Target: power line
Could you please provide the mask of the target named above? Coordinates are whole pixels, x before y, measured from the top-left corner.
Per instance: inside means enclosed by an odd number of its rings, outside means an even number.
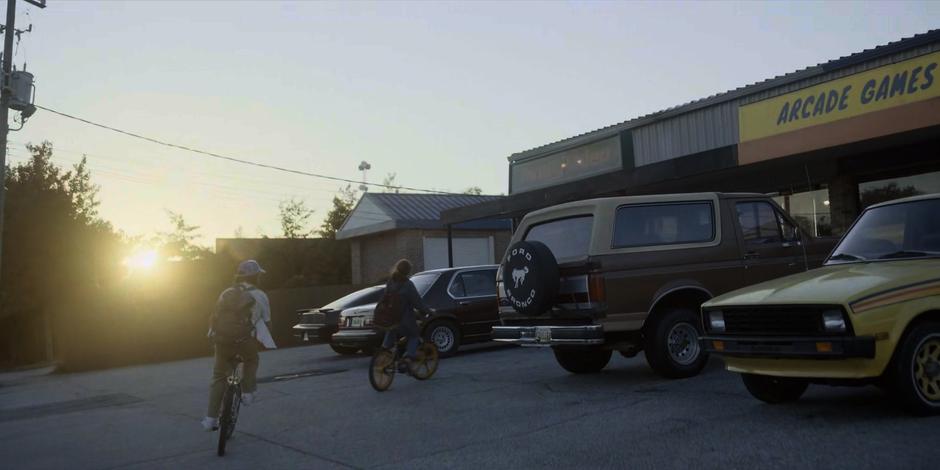
[[[398,186],[375,183],[365,183],[361,181],[291,169],[283,167],[250,161],[193,148],[160,140],[95,122],[36,104],[37,108],[41,109],[66,118],[142,140],[164,146],[232,162],[294,174],[354,184],[365,184],[369,186],[381,187],[387,189],[402,189],[410,191],[439,194],[461,194],[449,192],[402,186]]]

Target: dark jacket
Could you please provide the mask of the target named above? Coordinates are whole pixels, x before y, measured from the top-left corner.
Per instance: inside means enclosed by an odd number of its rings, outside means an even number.
[[[415,313],[415,309],[425,315],[430,315],[430,311],[423,301],[412,281],[408,280],[401,282],[390,280],[386,286],[386,292],[398,292],[401,299],[401,304],[403,309],[401,323],[399,327],[399,334],[406,336],[418,336],[419,332]]]

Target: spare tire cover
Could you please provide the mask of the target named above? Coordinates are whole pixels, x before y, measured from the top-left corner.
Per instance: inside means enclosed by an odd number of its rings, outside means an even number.
[[[545,244],[535,241],[520,241],[510,246],[502,265],[502,280],[505,293],[508,301],[516,311],[522,314],[532,316],[539,315],[549,310],[556,301],[559,285],[559,271],[557,262],[552,252]]]

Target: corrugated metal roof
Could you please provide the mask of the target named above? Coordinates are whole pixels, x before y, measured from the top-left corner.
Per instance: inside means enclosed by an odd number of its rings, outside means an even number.
[[[561,151],[611,136],[625,130],[649,124],[695,110],[786,85],[795,82],[820,75],[935,42],[940,41],[940,29],[934,29],[926,32],[812,66],[783,75],[778,76],[663,110],[575,136],[513,154],[509,158],[512,162],[519,161]]]
[[[441,211],[499,200],[504,196],[399,193],[365,193],[337,233],[337,239],[346,239],[401,229],[443,230],[447,227],[441,220]],[[452,227],[456,230],[483,230],[487,231],[508,230],[512,227],[507,219],[482,219],[457,224]],[[349,224],[352,219],[362,220],[360,224]]]
[[[388,216],[398,223],[419,222],[433,221],[437,223],[440,219],[440,213],[444,210],[486,202],[501,198],[500,196],[466,195],[424,194],[398,193],[366,193],[363,197],[368,198],[382,207]]]

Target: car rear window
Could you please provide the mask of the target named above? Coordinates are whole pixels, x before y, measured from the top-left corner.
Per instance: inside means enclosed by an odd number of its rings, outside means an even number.
[[[332,302],[320,308],[324,310],[342,310],[351,307],[369,304],[378,302],[384,291],[384,286],[375,286],[364,289],[354,292]]]
[[[620,248],[705,242],[715,239],[713,206],[710,202],[692,202],[687,203],[637,205],[619,207],[616,213],[613,240],[613,248]]]
[[[593,222],[593,216],[581,216],[555,220],[538,224],[529,228],[524,240],[529,241],[538,241],[547,245],[557,259],[572,259],[584,257],[588,254]]]

